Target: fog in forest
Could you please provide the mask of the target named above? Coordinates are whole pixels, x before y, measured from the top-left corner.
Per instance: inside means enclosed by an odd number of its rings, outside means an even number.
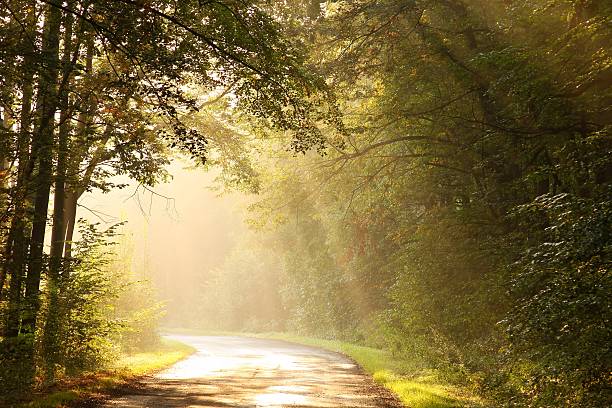
[[[168,366],[192,352],[164,337],[171,332],[203,338],[215,334],[278,336],[344,351],[409,407],[611,407],[612,269],[612,2],[592,0],[341,0],[216,1],[120,0],[0,0],[0,401],[44,406],[32,400],[56,389],[78,399],[81,376],[127,368],[133,378]],[[418,405],[411,390],[425,390],[429,403]],[[260,377],[287,379],[267,370]],[[339,406],[332,402],[307,404],[298,406]]]
[[[219,184],[216,180],[218,173],[195,166],[186,159],[174,159],[168,167],[169,178],[166,182],[151,188],[146,188],[125,178],[117,178],[112,182],[128,184],[123,188],[104,193],[98,190],[85,194],[80,203],[80,215],[89,222],[99,224],[100,229],[125,221],[115,239],[119,253],[128,249],[132,252],[132,267],[136,274],[136,278],[150,281],[158,298],[164,305],[163,325],[171,327],[192,327],[202,325],[198,302],[204,295],[204,284],[211,271],[220,267],[228,255],[239,243],[239,238],[248,231],[244,222],[245,204],[248,197],[239,193],[224,193],[219,190]]]

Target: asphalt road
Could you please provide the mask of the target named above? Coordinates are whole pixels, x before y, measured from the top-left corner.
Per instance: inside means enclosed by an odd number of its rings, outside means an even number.
[[[178,336],[167,336],[186,343],[198,350],[193,355],[154,377],[148,378],[104,403],[104,407],[319,407],[350,407],[354,408],[369,407],[397,407],[401,406],[388,392],[377,385],[350,360],[341,354],[277,340],[222,336]]]

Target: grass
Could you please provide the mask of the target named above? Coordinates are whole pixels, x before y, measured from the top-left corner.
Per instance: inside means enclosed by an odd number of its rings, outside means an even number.
[[[83,375],[77,378],[66,380],[59,384],[56,390],[42,394],[32,401],[21,405],[24,408],[57,408],[69,406],[70,403],[90,397],[103,394],[113,389],[126,384],[141,376],[154,373],[168,367],[193,353],[195,349],[180,342],[162,338],[159,346],[152,350],[120,356],[117,362],[104,371]]]
[[[162,338],[161,340],[162,344],[161,347],[151,351],[137,353],[123,356],[115,366],[115,369],[126,371],[133,376],[143,375],[158,371],[171,365],[181,360],[195,352],[194,348],[178,341]]]

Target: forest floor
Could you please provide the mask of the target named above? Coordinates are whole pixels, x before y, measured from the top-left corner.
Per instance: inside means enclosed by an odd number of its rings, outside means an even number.
[[[30,401],[17,405],[21,408],[53,408],[69,406],[82,406],[81,401],[98,399],[118,388],[125,387],[138,381],[141,377],[153,374],[170,366],[194,353],[195,349],[183,343],[170,339],[163,338],[159,345],[150,350],[121,355],[106,369],[98,372],[85,374],[80,376],[61,380],[51,388],[41,390],[33,395]]]

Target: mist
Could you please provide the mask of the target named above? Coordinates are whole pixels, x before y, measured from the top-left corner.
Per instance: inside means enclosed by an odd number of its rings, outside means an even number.
[[[203,324],[199,319],[197,305],[202,296],[203,285],[210,271],[221,266],[247,229],[244,223],[244,203],[248,197],[239,193],[221,194],[218,189],[217,172],[196,167],[185,159],[176,159],[168,166],[169,180],[154,187],[146,188],[126,178],[116,177],[112,182],[127,185],[123,188],[104,193],[98,190],[85,194],[80,202],[79,214],[89,223],[98,223],[101,230],[121,222],[125,222],[115,240],[119,243],[118,251],[126,250],[123,246],[130,246],[129,250],[133,253],[132,268],[138,279],[149,280],[155,290],[158,300],[164,303],[163,325],[174,327],[190,327]]]
[[[332,1],[2,0],[0,4],[0,401],[35,406],[55,390],[66,393],[55,400],[90,398],[78,389],[90,373],[94,391],[112,371],[132,406],[222,406],[395,407],[611,407],[610,389],[612,298],[612,60],[611,2],[591,0],[364,0]],[[183,360],[171,377],[161,376],[142,386],[143,396],[124,385]],[[398,401],[378,401],[384,390],[367,386],[374,379]],[[307,349],[274,341],[274,337],[317,347]]]

